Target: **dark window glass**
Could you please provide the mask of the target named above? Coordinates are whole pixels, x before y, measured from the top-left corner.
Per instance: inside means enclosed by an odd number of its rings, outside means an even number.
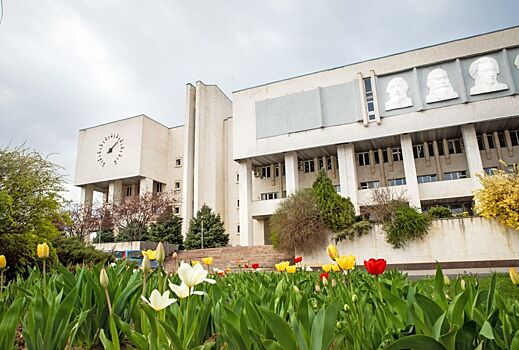
[[[366,93],[371,92],[372,92],[371,78],[365,78],[364,80],[364,84]]]
[[[443,156],[444,154],[444,147],[443,142],[438,142],[438,152],[439,156]]]
[[[489,149],[493,149],[495,148],[494,139],[492,134],[488,134],[490,135],[487,135],[487,139],[489,147]]]
[[[498,133],[499,142],[501,147],[506,147],[506,139],[504,133],[505,132],[502,132]]]
[[[383,155],[383,162],[386,163],[388,162],[388,154],[387,149],[385,149],[382,151]]]
[[[483,150],[485,149],[483,140],[482,136],[477,136],[477,141],[479,150]]]
[[[374,158],[375,164],[379,164],[380,162],[379,158],[379,154],[378,151],[375,151],[374,154]]]

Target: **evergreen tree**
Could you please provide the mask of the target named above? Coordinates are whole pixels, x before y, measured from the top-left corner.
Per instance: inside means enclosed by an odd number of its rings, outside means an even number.
[[[186,249],[200,249],[201,247],[202,225],[203,227],[203,247],[206,248],[222,247],[227,245],[229,241],[229,235],[225,233],[224,224],[220,215],[213,213],[210,207],[204,204],[201,209],[197,212],[196,216],[190,220],[189,227],[185,242]]]
[[[354,207],[349,198],[346,198],[337,193],[330,179],[327,175],[324,169],[321,169],[317,177],[312,186],[314,194],[317,198],[319,209],[327,226],[335,233],[345,230],[355,222],[355,212]]]
[[[176,214],[171,213],[161,216],[157,222],[151,225],[147,236],[147,240],[151,241],[167,243],[173,244],[177,244],[182,251],[184,249],[183,245],[182,228],[182,218]]]

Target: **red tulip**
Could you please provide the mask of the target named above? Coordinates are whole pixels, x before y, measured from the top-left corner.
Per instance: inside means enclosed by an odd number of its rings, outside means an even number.
[[[294,263],[294,264],[299,263],[302,261],[302,256],[297,256],[296,258],[295,256]]]
[[[370,274],[374,275],[378,275],[383,273],[386,267],[387,263],[385,259],[376,259],[372,258],[367,261],[365,259],[364,264],[364,265],[366,269]]]
[[[258,269],[260,265],[258,264],[260,263],[254,263],[251,265],[253,269]]]
[[[325,273],[321,273],[319,276],[321,281],[323,278],[326,278],[328,281],[329,277],[329,273],[327,272],[323,272]]]
[[[248,264],[244,264],[244,267],[247,268],[249,267]]]

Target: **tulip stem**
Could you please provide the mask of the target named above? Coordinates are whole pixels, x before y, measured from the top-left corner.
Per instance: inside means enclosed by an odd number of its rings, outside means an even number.
[[[46,261],[44,258],[43,263],[43,289],[45,293],[46,290]]]
[[[0,298],[2,297],[3,293],[4,274],[3,269],[0,272]]]
[[[112,309],[109,293],[107,288],[105,288],[105,294],[107,301],[107,302],[108,307],[109,311],[110,316],[112,313]]]
[[[145,269],[143,272],[143,284],[142,295],[145,295],[146,291],[146,279],[147,277]]]

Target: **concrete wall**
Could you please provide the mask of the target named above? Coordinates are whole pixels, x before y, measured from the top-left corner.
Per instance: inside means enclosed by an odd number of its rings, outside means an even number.
[[[519,232],[501,225],[494,221],[478,217],[467,218],[445,219],[434,220],[427,235],[423,239],[411,242],[408,246],[402,249],[393,249],[385,240],[385,235],[380,225],[375,225],[370,233],[352,241],[344,241],[337,246],[341,255],[355,255],[357,259],[357,265],[362,265],[364,260],[371,258],[385,258],[389,264],[424,263],[463,261],[508,260],[516,259],[519,255]],[[303,254],[305,263],[315,267],[331,261],[326,253],[326,245],[311,254]]]

